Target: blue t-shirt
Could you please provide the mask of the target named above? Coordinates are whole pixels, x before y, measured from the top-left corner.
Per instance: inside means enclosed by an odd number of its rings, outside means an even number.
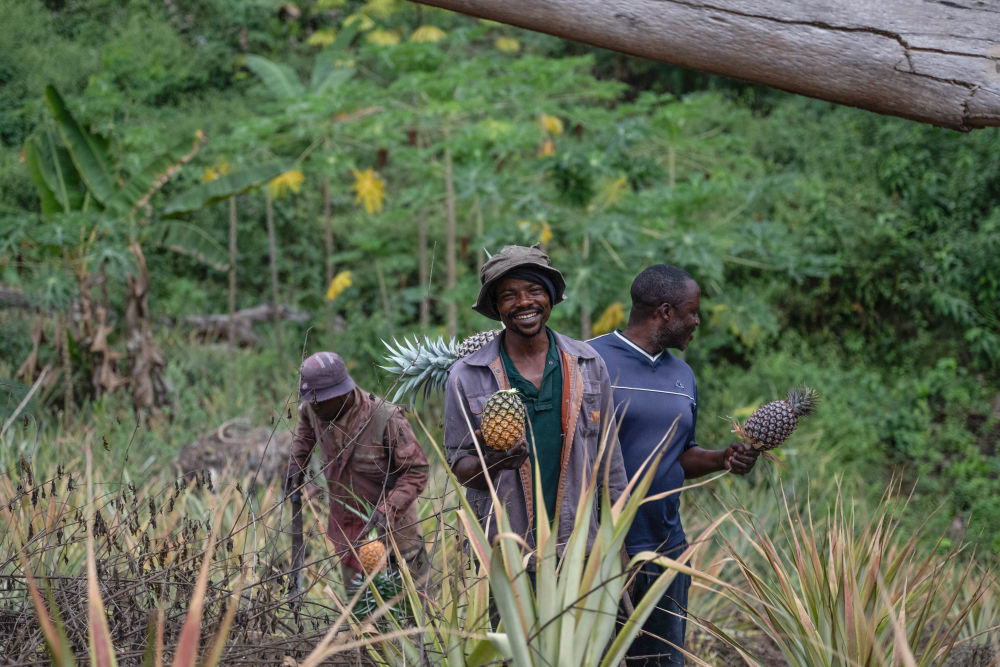
[[[625,467],[630,479],[639,473],[644,461],[661,446],[666,448],[648,493],[652,495],[680,488],[684,481],[684,472],[678,460],[681,453],[695,444],[695,430],[697,415],[697,392],[694,374],[689,365],[665,350],[656,356],[651,355],[616,331],[588,341],[606,363],[613,388],[620,441]],[[645,550],[668,552],[686,541],[679,515],[680,493],[675,493],[655,502],[641,505],[626,540],[627,552],[632,555]],[[667,443],[663,439],[676,418],[677,431]]]

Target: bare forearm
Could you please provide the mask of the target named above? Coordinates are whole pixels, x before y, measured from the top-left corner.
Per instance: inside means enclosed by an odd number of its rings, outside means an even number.
[[[483,474],[481,462],[477,456],[466,456],[456,461],[452,467],[452,469],[460,483],[467,487],[485,491],[488,488],[485,476]],[[495,475],[495,471],[490,470],[491,477]]]
[[[685,478],[695,478],[715,472],[726,470],[724,457],[726,450],[709,450],[696,446],[685,451],[678,459],[685,473]]]

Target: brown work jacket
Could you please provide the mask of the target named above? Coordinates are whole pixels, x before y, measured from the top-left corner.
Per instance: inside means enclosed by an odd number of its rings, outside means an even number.
[[[373,507],[386,516],[390,535],[386,537],[390,545],[394,541],[402,556],[407,559],[421,550],[423,546],[416,501],[428,480],[428,461],[402,410],[395,405],[383,434],[376,433],[375,408],[384,399],[355,387],[353,407],[336,421],[324,420],[317,416],[308,402],[299,406],[300,421],[292,445],[292,460],[288,466],[295,472],[305,471],[312,451],[318,442],[323,455],[323,470],[328,484],[330,507],[327,534],[344,565],[362,571],[353,551],[353,546],[369,516]]]

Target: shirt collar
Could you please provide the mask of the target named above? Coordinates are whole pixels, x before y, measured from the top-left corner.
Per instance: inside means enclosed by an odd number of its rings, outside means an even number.
[[[640,354],[651,363],[654,363],[662,357],[664,353],[662,350],[655,355],[651,355],[642,348],[634,343],[618,330],[617,329],[613,332],[617,339],[621,342]]]

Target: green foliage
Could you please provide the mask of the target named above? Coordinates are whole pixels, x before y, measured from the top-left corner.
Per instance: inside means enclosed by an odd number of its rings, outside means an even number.
[[[120,298],[131,270],[126,220],[165,168],[188,154],[197,129],[208,138],[203,149],[151,197],[151,223],[143,227],[154,320],[226,311],[227,195],[238,194],[237,308],[258,305],[270,287],[261,184],[275,174],[269,163],[301,169],[306,179],[298,195],[275,201],[280,299],[313,315],[311,322],[286,329],[285,359],[332,346],[353,362],[352,371],[363,385],[382,392],[394,382],[379,371],[382,338],[418,332],[422,300],[428,299],[427,335],[444,335],[446,307],[457,305],[460,337],[492,325],[470,310],[484,250],[541,240],[570,285],[567,301],[553,310],[552,326],[575,336],[610,303],[627,303],[627,285],[638,269],[656,262],[674,263],[692,272],[703,288],[702,325],[686,356],[700,380],[700,440],[714,447],[732,438],[724,416],[778,397],[786,387],[808,381],[825,394],[824,406],[780,455],[796,467],[849,474],[862,495],[899,469],[914,491],[913,503],[940,531],[958,517],[984,548],[998,550],[996,375],[1000,362],[1000,192],[999,135],[993,129],[959,134],[622,57],[524,31],[403,3],[302,2],[298,18],[272,4],[238,0],[148,5],[97,0],[34,3],[0,0],[1,11],[18,29],[0,35],[0,281],[29,293],[41,309],[65,309],[76,297],[78,268],[107,266],[110,298]],[[268,325],[260,324],[267,351],[230,358],[181,345],[187,331],[156,325],[169,353],[167,374],[181,391],[170,442],[147,445],[159,455],[230,410],[272,417],[295,392],[290,369],[276,370]],[[445,152],[452,157],[457,240],[455,288],[446,288]],[[355,201],[354,171],[372,168],[385,182],[384,207],[370,214]],[[1,367],[11,376],[30,351],[26,326],[11,319],[3,325],[22,333],[0,346]],[[331,302],[325,298],[328,269],[351,272],[352,286]],[[428,237],[427,278],[419,274],[418,229],[423,222]],[[409,41],[421,24],[444,31],[441,41]],[[202,171],[229,163],[231,174],[202,185]],[[498,51],[497,37],[516,38],[519,51]],[[51,408],[59,392],[50,387],[36,399]],[[99,401],[89,414],[110,414],[117,406]],[[558,119],[563,131],[545,129],[541,114]],[[400,43],[380,44],[377,31],[392,33]],[[329,204],[332,252],[325,251]],[[309,41],[326,30],[335,43]],[[44,95],[50,83],[66,97]]]

